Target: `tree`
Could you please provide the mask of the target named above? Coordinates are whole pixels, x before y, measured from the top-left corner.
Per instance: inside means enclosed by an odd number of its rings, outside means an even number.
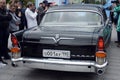
[[[7,4],[10,0],[6,0]]]
[[[35,2],[35,0],[19,0],[22,1],[23,5],[24,5],[28,4],[26,3],[30,1],[32,2]]]
[[[32,1],[30,2],[35,2],[35,0],[19,0],[23,2],[22,3],[25,5],[28,3],[26,2]],[[11,0],[6,0],[8,4],[8,2]]]

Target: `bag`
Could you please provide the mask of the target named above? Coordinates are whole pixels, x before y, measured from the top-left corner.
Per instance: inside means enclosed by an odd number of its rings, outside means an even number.
[[[10,33],[8,40],[8,49],[11,49],[13,47],[12,44],[11,38],[11,34]]]

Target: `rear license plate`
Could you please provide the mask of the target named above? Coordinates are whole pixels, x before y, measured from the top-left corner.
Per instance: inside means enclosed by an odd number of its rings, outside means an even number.
[[[47,49],[43,49],[43,57],[48,57],[61,58],[70,58],[70,51],[62,50],[53,50]]]

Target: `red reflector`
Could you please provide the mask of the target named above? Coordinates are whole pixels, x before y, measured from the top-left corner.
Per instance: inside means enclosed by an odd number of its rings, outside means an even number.
[[[98,50],[104,50],[104,41],[102,37],[100,37],[98,41]]]
[[[17,38],[13,35],[11,35],[11,40],[14,46],[18,46],[18,42]]]

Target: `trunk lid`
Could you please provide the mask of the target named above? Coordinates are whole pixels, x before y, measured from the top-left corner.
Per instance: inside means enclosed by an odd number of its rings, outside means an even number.
[[[39,28],[34,30],[33,28],[32,32],[30,29],[30,31],[26,31],[24,34],[24,39],[23,37],[24,41],[30,42],[29,41],[37,43],[46,44],[51,44],[66,45],[94,45],[93,41],[94,43],[96,39],[96,37],[94,37],[98,32],[98,28],[89,28],[91,29],[87,28],[80,28],[82,29],[76,28],[72,28],[68,29],[64,28],[65,29],[61,28],[63,29],[59,28],[52,28],[52,29],[48,27],[47,28],[43,28],[41,29]]]
[[[33,57],[33,58],[55,58],[55,59],[58,58],[58,59],[71,59],[71,60],[95,60],[96,42],[97,41],[96,38],[94,36],[96,36],[99,30],[98,30],[98,28],[91,28],[91,29],[87,29],[87,30],[84,28],[83,29],[79,30],[79,28],[77,28],[75,29],[75,28],[74,29],[71,29],[71,28],[70,29],[65,29],[65,28],[64,29],[61,29],[61,28],[58,29],[58,28],[57,29],[56,28],[53,28],[53,29],[50,28],[50,29],[49,28],[42,28],[42,29],[38,28],[38,29],[33,29],[33,30],[27,31],[24,33],[24,35],[23,35],[23,43],[21,45],[22,46],[22,50],[24,51],[22,53],[24,57]],[[66,53],[67,52],[69,53],[69,57],[68,58],[65,58],[65,56],[63,56],[64,54],[62,54],[62,57],[61,56],[58,56],[56,57],[56,55],[55,55],[56,53],[55,52],[59,53],[60,52],[60,53],[63,52]],[[51,50],[53,53],[52,55],[54,55],[54,56],[50,56],[50,55],[48,55],[48,54],[51,54]],[[47,51],[50,52],[50,53],[47,53]],[[45,51],[45,54],[44,54],[44,51]],[[47,54],[47,56],[45,54]]]

